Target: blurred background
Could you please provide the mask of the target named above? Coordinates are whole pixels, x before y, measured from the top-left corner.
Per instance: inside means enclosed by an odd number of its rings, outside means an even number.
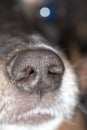
[[[43,35],[50,41],[59,45],[66,54],[71,61],[75,63],[76,62],[83,56],[87,54],[87,0],[42,0],[18,0],[18,4],[17,8],[20,8],[20,10],[26,17],[29,21],[30,22],[35,26],[36,30],[40,30],[38,31]]]
[[[15,29],[19,28],[19,25],[21,26],[23,31],[24,30],[29,34],[33,32],[37,32],[44,36],[51,42],[59,46],[67,56],[72,63],[76,63],[80,58],[86,55],[87,55],[87,0],[0,0],[0,9],[3,8],[3,10],[1,14],[0,12],[1,17],[11,22],[9,29],[10,28],[11,28],[10,31],[13,27],[11,26],[14,26]],[[4,28],[8,27],[8,26],[5,22]],[[3,20],[0,19],[1,24],[3,24]],[[14,17],[16,17],[16,21],[15,19]],[[19,31],[20,29],[18,29],[18,30]],[[13,23],[12,21],[13,19]]]

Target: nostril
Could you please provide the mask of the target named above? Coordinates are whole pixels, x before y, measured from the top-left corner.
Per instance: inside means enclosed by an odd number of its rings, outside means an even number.
[[[30,75],[34,74],[34,70],[31,68],[29,71],[29,75]]]
[[[12,73],[13,77],[15,80],[16,81],[21,81],[29,78],[33,76],[34,74],[35,76],[35,72],[33,68],[31,67],[28,67],[24,68],[21,70],[16,69],[18,70],[14,69],[13,69]]]
[[[50,65],[48,68],[48,75],[52,75],[53,76],[58,75],[62,75],[64,71],[64,67],[61,65]]]

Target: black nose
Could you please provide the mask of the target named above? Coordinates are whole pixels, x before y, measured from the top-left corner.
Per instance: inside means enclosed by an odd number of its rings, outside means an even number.
[[[46,94],[44,93],[49,92],[58,89],[60,86],[62,78],[64,71],[64,67],[63,63],[59,57],[54,53],[48,50],[43,49],[41,50],[25,50],[21,52],[20,52],[16,55],[10,61],[7,66],[7,71],[10,77],[14,82],[19,90],[23,92],[34,93],[34,92]]]

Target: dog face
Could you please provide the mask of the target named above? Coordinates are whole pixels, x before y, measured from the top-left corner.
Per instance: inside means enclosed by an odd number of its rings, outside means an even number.
[[[2,19],[0,21],[0,49],[1,47],[0,54],[0,129],[5,130],[9,129],[14,130],[16,129],[19,130],[21,129],[26,130],[32,129],[30,130],[53,130],[60,126],[61,123],[65,120],[70,120],[75,113],[76,107],[78,103],[78,98],[79,92],[77,80],[76,76],[71,65],[61,51],[56,45],[51,43],[46,40],[41,36],[37,34],[31,35],[31,31],[27,30],[33,30],[24,24],[27,22],[22,21],[23,17],[22,17],[13,12],[12,8],[9,9],[6,5],[7,9],[7,13],[3,11]],[[10,13],[12,9],[12,15]]]
[[[75,109],[78,101],[78,94],[79,92],[75,74],[74,73],[71,67],[71,66],[62,53],[59,49],[54,47],[54,48],[44,39],[41,36],[37,35],[26,36],[24,39],[20,37],[16,37],[11,35],[4,35],[3,33],[1,40],[1,44],[2,49],[0,53],[0,60],[1,58],[0,65],[0,111],[1,109],[0,116],[0,123],[3,124],[8,124],[10,127],[9,127],[4,126],[6,130],[7,128],[11,128],[12,129],[12,125],[14,125],[19,126],[19,130],[21,125],[22,127],[23,125],[25,130],[30,129],[36,129],[34,130],[41,129],[54,129],[61,124],[63,120],[67,119],[71,119],[75,113]],[[2,125],[1,125],[1,129],[5,129],[2,127]]]

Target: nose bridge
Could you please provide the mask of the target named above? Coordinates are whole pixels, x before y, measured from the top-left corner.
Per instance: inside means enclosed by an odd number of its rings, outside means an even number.
[[[41,86],[41,85],[44,81],[47,74],[46,73],[45,63],[44,65],[42,65],[43,63],[42,64],[40,58],[39,60],[39,64],[38,67],[37,65],[35,69],[36,73],[36,77],[34,81],[32,81],[32,85],[38,86],[37,85]]]

